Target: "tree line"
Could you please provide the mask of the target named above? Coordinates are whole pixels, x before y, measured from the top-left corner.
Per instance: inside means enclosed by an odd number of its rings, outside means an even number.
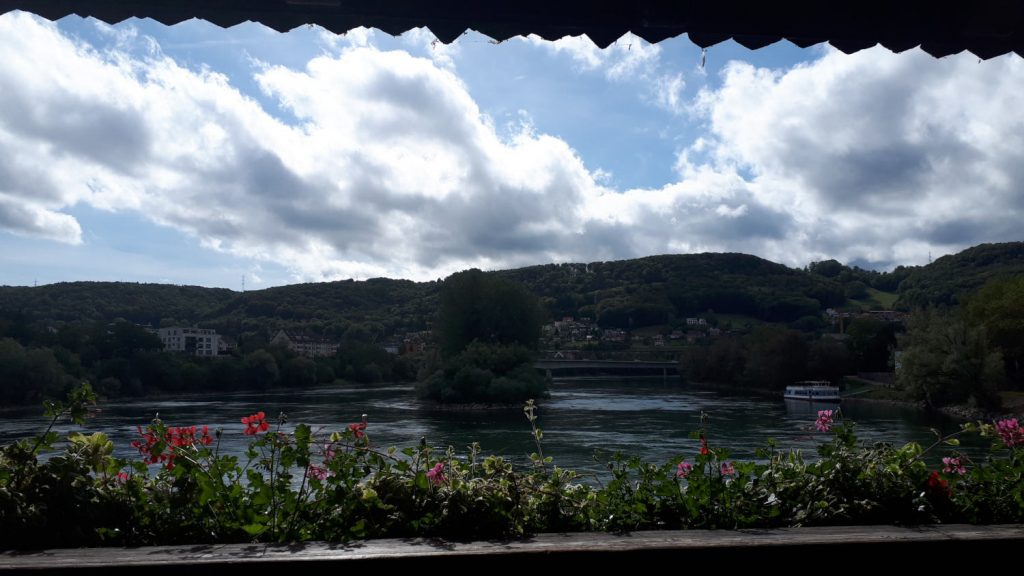
[[[202,358],[164,351],[160,339],[145,329],[128,321],[67,323],[58,328],[33,325],[24,314],[0,310],[0,406],[39,402],[42,398],[59,396],[82,381],[91,382],[99,394],[110,398],[199,391],[210,392],[310,386],[343,380],[361,382],[401,381],[415,378],[417,367],[415,360],[390,354],[379,345],[363,341],[359,331],[352,330],[335,356],[313,359],[297,355],[289,350],[259,341],[241,347],[228,355],[211,358]]]

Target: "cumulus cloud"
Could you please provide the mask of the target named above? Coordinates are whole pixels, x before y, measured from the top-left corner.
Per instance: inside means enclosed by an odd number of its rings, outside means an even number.
[[[600,49],[585,35],[564,37],[554,41],[547,41],[536,35],[525,36],[524,42],[532,46],[556,54],[569,56],[579,72],[602,74],[607,81],[620,83],[630,82],[638,85],[640,100],[674,114],[682,114],[685,110],[683,95],[686,85],[683,73],[678,71],[664,70],[660,59],[661,46],[649,43],[632,33],[628,33],[604,49]]]
[[[610,81],[625,81],[637,78],[652,78],[659,63],[661,48],[657,45],[651,44],[631,33],[627,33],[617,41],[602,50],[585,35],[575,36],[567,36],[551,42],[532,34],[525,37],[525,42],[540,49],[569,56],[581,71],[599,71]]]
[[[1024,90],[1024,61],[1013,55],[980,64],[968,54],[936,60],[917,50],[898,55],[879,48],[848,55],[832,51],[816,61],[787,70],[769,70],[734,61],[724,69],[721,88],[701,92],[692,110],[708,122],[710,137],[682,155],[683,172],[696,158],[719,171],[748,173],[748,181],[759,186],[762,201],[786,210],[798,220],[807,238],[799,253],[806,258],[835,257],[887,265],[907,261],[922,262],[930,246],[942,251],[956,250],[981,241],[1021,239],[1018,225],[1024,215]]]
[[[480,109],[448,60],[380,50],[361,32],[298,69],[261,63],[252,70],[257,84],[276,109],[270,112],[214,71],[184,67],[141,38],[142,50],[127,35],[102,52],[63,34],[52,23],[12,12],[0,20],[0,92],[0,231],[73,243],[82,241],[82,228],[67,211],[77,204],[134,213],[192,235],[206,248],[287,267],[300,280],[382,276],[433,279],[467,267],[499,268],[553,261],[590,261],[671,252],[739,250],[796,265],[824,256],[883,264],[917,258],[932,246],[960,246],[1015,233],[1024,207],[1020,86],[1024,75],[1019,59],[1000,59],[980,65],[968,57],[933,61],[922,55],[871,51],[851,57],[831,53],[812,63],[777,72],[734,63],[724,71],[720,88],[704,90],[694,102],[681,100],[682,76],[665,80],[664,104],[707,124],[707,134],[681,151],[677,163],[679,181],[654,189],[614,190],[601,170],[590,169],[570,144],[523,123],[505,136]],[[605,74],[638,74],[650,59],[600,55]],[[590,66],[587,48],[580,48],[579,62]]]

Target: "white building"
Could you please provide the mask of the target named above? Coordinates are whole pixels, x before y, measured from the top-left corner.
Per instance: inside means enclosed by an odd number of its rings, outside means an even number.
[[[215,330],[190,327],[169,327],[167,328],[160,328],[153,331],[161,340],[165,351],[182,352],[193,356],[210,357],[217,356],[221,345],[220,337]]]

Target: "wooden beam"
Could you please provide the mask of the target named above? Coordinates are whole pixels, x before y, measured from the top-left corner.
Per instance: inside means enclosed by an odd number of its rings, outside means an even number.
[[[218,574],[249,573],[260,568],[283,569],[394,567],[405,566],[421,571],[442,566],[449,568],[519,568],[565,560],[571,562],[573,569],[605,567],[616,561],[644,562],[653,571],[656,561],[682,562],[693,568],[698,560],[712,562],[731,571],[743,565],[765,567],[765,562],[784,561],[789,568],[812,569],[806,562],[817,557],[852,566],[868,567],[868,562],[881,561],[883,554],[898,553],[917,570],[928,566],[943,567],[954,557],[997,558],[996,554],[1016,553],[1024,543],[1024,525],[982,526],[938,525],[915,527],[873,526],[797,528],[728,531],[724,530],[652,531],[616,535],[600,533],[544,534],[519,540],[480,542],[454,542],[438,539],[389,539],[335,543],[189,545],[130,548],[66,549],[0,553],[0,571],[53,571],[109,574],[113,572],[178,573],[186,569],[216,570]]]

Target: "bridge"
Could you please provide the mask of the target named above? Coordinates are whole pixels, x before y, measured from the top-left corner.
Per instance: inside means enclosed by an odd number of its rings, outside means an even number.
[[[617,373],[628,372],[643,372],[659,374],[666,378],[670,371],[679,372],[679,361],[639,361],[617,360],[581,360],[559,359],[545,359],[535,362],[534,367],[539,370],[544,370],[549,378],[555,370],[591,371]]]

